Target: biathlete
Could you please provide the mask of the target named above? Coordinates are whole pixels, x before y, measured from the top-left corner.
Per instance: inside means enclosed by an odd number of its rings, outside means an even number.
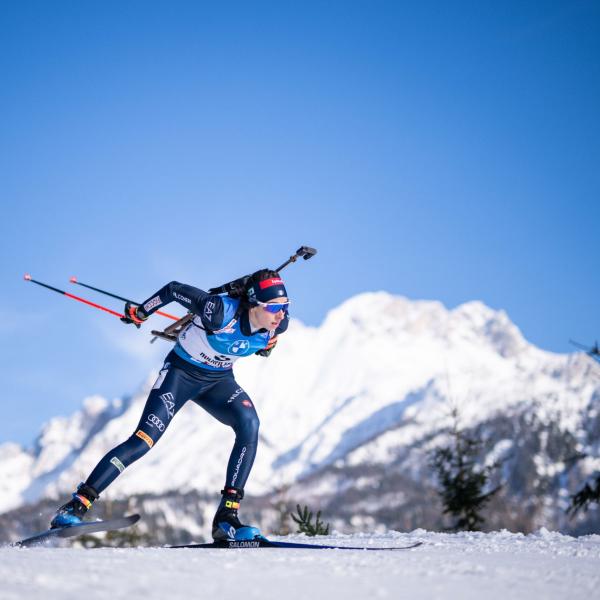
[[[175,282],[169,283],[140,305],[126,303],[124,322],[139,327],[152,313],[175,300],[195,315],[179,334],[174,348],[168,355],[147,400],[139,423],[131,437],[106,454],[83,483],[79,484],[71,500],[59,508],[51,523],[52,528],[78,524],[100,495],[127,467],[147,453],[159,440],[177,413],[188,400],[192,400],[221,422],[232,427],[235,433],[235,442],[228,462],[224,489],[212,525],[212,535],[216,541],[229,539],[240,540],[254,539],[260,532],[258,528],[242,524],[238,517],[238,510],[257,450],[259,420],[254,405],[244,390],[237,384],[232,371],[233,364],[238,358],[255,354],[268,356],[277,342],[277,336],[287,330],[289,318],[289,301],[284,283],[276,271],[262,269],[251,276],[241,298],[212,294],[191,286]]]

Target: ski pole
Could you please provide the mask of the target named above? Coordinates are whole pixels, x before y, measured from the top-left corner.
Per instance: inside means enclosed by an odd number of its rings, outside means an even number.
[[[98,309],[102,310],[120,318],[124,317],[124,315],[101,305],[97,304],[85,299],[69,293],[65,291],[36,280],[32,278],[30,274],[25,274],[24,279],[31,282],[61,294],[78,301]]]
[[[139,305],[139,303],[133,301],[128,299],[99,288],[78,281],[76,277],[72,276],[69,281],[73,283],[87,288],[103,294],[116,299],[133,304]],[[176,321],[180,318],[162,311],[158,310],[155,313],[171,319]]]

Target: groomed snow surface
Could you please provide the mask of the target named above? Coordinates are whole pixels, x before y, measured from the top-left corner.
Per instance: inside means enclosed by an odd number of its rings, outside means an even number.
[[[142,600],[186,598],[315,600],[389,598],[463,600],[570,599],[597,597],[600,586],[600,535],[574,538],[543,530],[528,536],[506,532],[443,534],[417,530],[409,534],[391,533],[384,535],[335,535],[316,539],[291,536],[285,540],[353,545],[394,546],[423,540],[424,545],[414,549],[395,552],[259,549],[213,550],[149,548],[83,550],[71,547],[18,549],[0,547],[0,599],[19,600],[23,598],[109,600],[138,598]]]

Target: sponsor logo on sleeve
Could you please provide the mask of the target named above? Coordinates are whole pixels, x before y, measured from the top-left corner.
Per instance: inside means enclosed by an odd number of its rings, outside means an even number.
[[[238,396],[244,392],[245,391],[241,388],[237,388],[235,392],[231,395],[227,402],[228,403],[230,403],[234,401]]]
[[[158,306],[162,303],[160,297],[161,296],[155,296],[155,297],[151,299],[145,304],[143,306],[144,311],[147,313],[152,309]]]
[[[141,430],[138,430],[135,435],[141,439],[147,444],[149,448],[153,448],[154,442],[151,437]]]
[[[207,301],[204,307],[204,316],[205,318],[210,320],[211,317],[215,308],[215,302],[211,301]]]
[[[191,304],[191,300],[188,298],[182,295],[177,293],[178,292],[173,292],[173,297],[182,302],[184,302],[188,304]]]
[[[162,420],[154,414],[152,413],[148,415],[146,423],[149,427],[158,429],[162,434],[166,427]]]
[[[232,479],[230,486],[235,486],[235,483],[238,477],[239,471],[241,466],[243,462],[243,460],[247,450],[246,446],[245,445],[242,449],[238,460],[236,466]]]
[[[174,396],[170,391],[160,396],[160,398],[164,405],[168,415],[168,418],[171,419],[174,415],[174,405],[175,407]]]
[[[125,469],[125,467],[118,457],[115,456],[110,459],[110,463],[114,465],[119,471],[121,474]]]

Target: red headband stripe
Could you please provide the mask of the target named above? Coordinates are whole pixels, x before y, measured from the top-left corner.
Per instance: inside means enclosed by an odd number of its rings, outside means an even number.
[[[259,285],[260,289],[264,289],[277,285],[283,285],[283,283],[282,279],[278,278],[272,278],[270,279],[264,280],[259,282]]]

